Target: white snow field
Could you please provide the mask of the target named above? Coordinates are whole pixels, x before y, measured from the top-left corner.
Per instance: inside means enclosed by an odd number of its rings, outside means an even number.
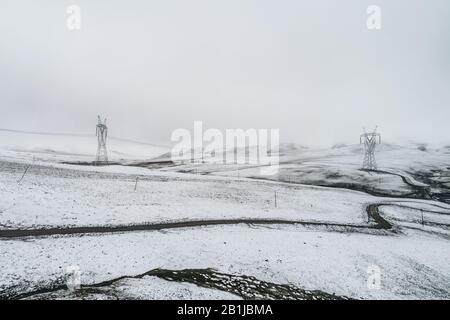
[[[247,298],[292,299],[325,298],[384,299],[450,299],[450,205],[445,203],[449,178],[450,155],[448,147],[423,149],[382,144],[378,153],[379,173],[358,170],[362,157],[360,146],[341,146],[330,150],[282,146],[280,174],[270,177],[261,176],[257,167],[223,165],[202,163],[165,166],[152,170],[149,159],[162,157],[168,149],[119,140],[111,144],[112,159],[123,165],[97,166],[71,165],[63,162],[92,161],[95,156],[95,136],[60,136],[0,131],[0,298],[15,299],[236,299]],[[74,292],[67,290],[66,282],[68,266],[79,266],[81,273],[81,288]],[[379,272],[379,283],[372,284],[374,270]]]

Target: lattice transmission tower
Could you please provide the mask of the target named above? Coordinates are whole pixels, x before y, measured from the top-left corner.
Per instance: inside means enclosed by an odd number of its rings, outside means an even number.
[[[376,170],[377,166],[375,156],[375,151],[377,143],[381,145],[381,135],[375,131],[377,131],[377,126],[374,131],[369,133],[364,129],[364,133],[360,135],[360,144],[364,144],[365,153],[363,163],[363,169],[368,170]]]
[[[96,133],[98,140],[98,146],[97,151],[96,160],[95,164],[98,165],[107,164],[108,162],[107,148],[106,145],[107,135],[108,129],[106,125],[106,117],[102,123],[100,116],[98,116],[98,123],[96,127]]]

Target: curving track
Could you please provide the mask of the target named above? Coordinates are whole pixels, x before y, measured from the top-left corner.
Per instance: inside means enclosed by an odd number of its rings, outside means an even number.
[[[331,228],[335,231],[351,231],[375,229],[391,230],[392,225],[379,215],[378,207],[382,204],[369,204],[366,209],[369,220],[376,222],[373,224],[345,224],[311,221],[294,220],[272,219],[228,219],[206,220],[196,220],[150,224],[123,225],[109,226],[85,226],[79,227],[57,228],[23,229],[6,229],[0,230],[0,239],[5,239],[31,237],[41,237],[61,235],[97,234],[110,233],[118,233],[142,231],[155,231],[169,229],[191,228],[208,226],[231,225],[243,224],[266,225],[294,225],[311,226]]]

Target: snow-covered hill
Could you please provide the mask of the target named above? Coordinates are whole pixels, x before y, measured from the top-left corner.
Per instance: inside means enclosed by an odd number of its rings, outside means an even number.
[[[40,160],[71,161],[91,161],[95,159],[97,147],[97,137],[93,134],[58,134],[0,129],[0,154],[5,155],[18,154],[25,158],[34,157]],[[167,147],[132,141],[113,137],[108,137],[108,153],[109,159],[113,161],[147,159],[157,157],[167,152],[171,149]]]

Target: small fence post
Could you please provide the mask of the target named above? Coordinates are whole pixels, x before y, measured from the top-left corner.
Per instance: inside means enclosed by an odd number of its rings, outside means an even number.
[[[139,177],[136,177],[135,185],[134,190],[135,192],[137,189],[137,185]]]
[[[274,192],[274,200],[275,208],[277,208],[277,194],[275,190]]]

